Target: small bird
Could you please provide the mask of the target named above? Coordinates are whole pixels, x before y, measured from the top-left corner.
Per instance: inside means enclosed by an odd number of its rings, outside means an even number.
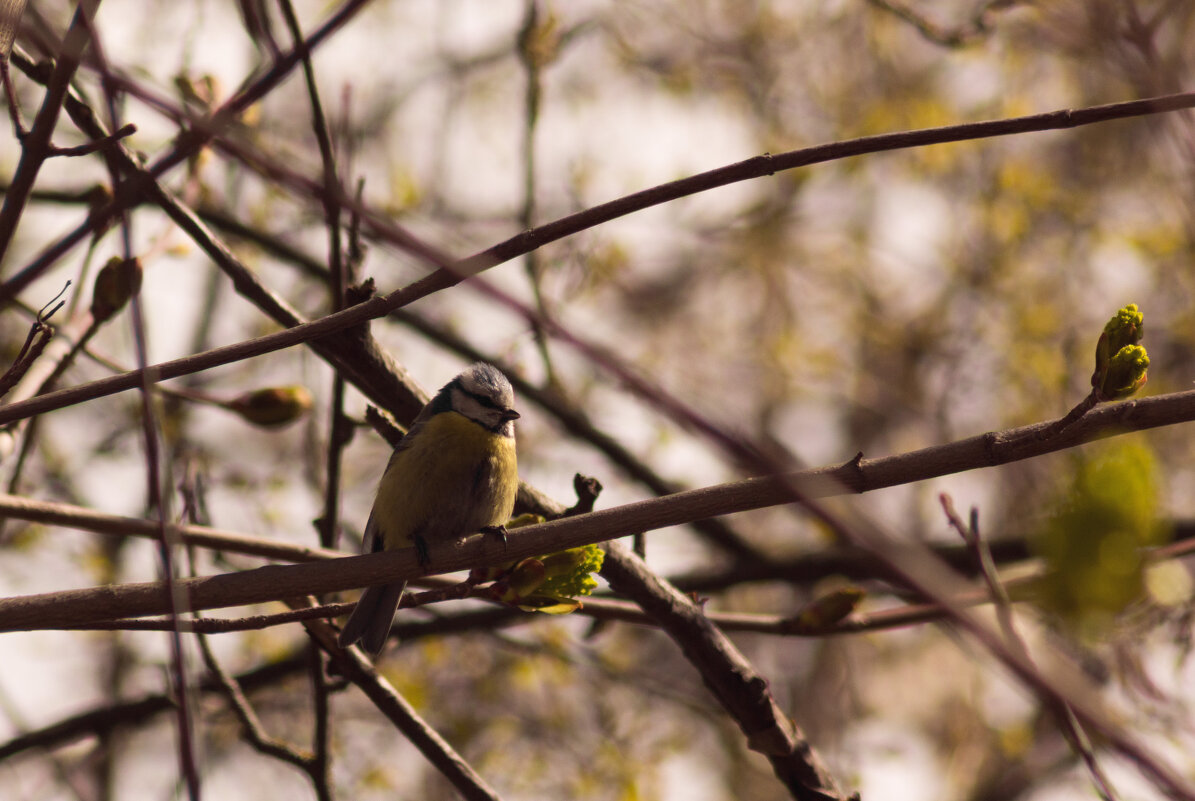
[[[426,405],[390,457],[365,529],[363,552],[415,547],[421,563],[426,563],[428,543],[450,540],[483,530],[502,531],[513,510],[518,484],[514,423],[521,415],[513,409],[514,391],[505,376],[491,364],[475,363],[454,378]],[[342,648],[360,641],[365,650],[376,656],[384,646],[406,582],[367,587],[338,638]]]

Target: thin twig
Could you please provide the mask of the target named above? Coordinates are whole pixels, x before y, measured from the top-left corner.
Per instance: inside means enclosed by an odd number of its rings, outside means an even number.
[[[1029,435],[1045,423],[980,436],[891,457],[852,460],[842,465],[750,479],[683,492],[510,531],[505,546],[481,536],[432,547],[431,560],[439,573],[504,562],[623,536],[635,531],[649,531],[709,517],[794,502],[794,484],[806,488],[804,499],[855,493],[1023,459],[1070,448],[1081,442],[1195,418],[1195,391],[1116,404],[1095,410],[1061,436],[1042,442]],[[339,590],[421,576],[424,572],[411,548],[308,565],[277,566],[185,581],[193,609],[218,608]],[[48,626],[163,613],[160,584],[146,583],[0,599],[0,631],[36,629]],[[910,554],[894,546],[885,550],[882,561],[906,560]]]
[[[522,190],[523,200],[519,215],[519,223],[522,230],[531,230],[537,223],[537,163],[535,146],[542,92],[541,38],[539,0],[525,0],[524,19],[518,35],[517,53],[525,74],[524,113],[522,134],[523,182]],[[548,317],[548,312],[542,288],[542,265],[539,249],[524,254],[525,273],[531,288],[538,317]],[[552,387],[557,384],[546,336],[538,323],[532,323],[532,331],[545,373],[547,386]]]
[[[978,510],[973,508],[971,512],[970,524],[964,522],[955,510],[951,497],[945,493],[939,493],[939,502],[949,523],[959,534],[968,548],[972,551],[979,572],[986,584],[995,606],[999,624],[1009,643],[1017,647],[1023,654],[1028,655],[1028,650],[1023,640],[1016,631],[1012,611],[1011,602],[1008,591],[1000,579],[990,550],[985,539],[980,537],[978,529]]]
[[[22,152],[8,192],[0,209],[0,263],[6,253],[42,165],[53,153],[52,136],[73,76],[79,65],[82,54],[89,41],[87,20],[93,17],[99,4],[99,0],[81,0],[76,8],[47,84],[47,91],[31,128],[21,141]]]
[[[199,634],[196,639],[204,662],[209,672],[223,690],[250,744],[260,752],[279,760],[296,766],[307,772],[312,758],[311,754],[301,752],[282,741],[269,735],[249,702],[237,680],[220,665],[211,648],[205,635]]]
[[[384,214],[360,207],[351,196],[337,197],[342,206],[358,212],[378,236],[440,265],[440,269],[408,286],[315,321],[274,334],[156,366],[160,380],[213,367],[323,337],[383,315],[430,294],[455,285],[470,276],[553,241],[635,211],[726,184],[772,174],[777,171],[875,152],[1034,131],[1067,128],[1109,120],[1195,107],[1195,93],[1184,93],[1142,100],[1000,120],[873,136],[823,145],[773,156],[766,155],[650,189],[574,214],[522,234],[458,262],[415,240]],[[0,423],[133,388],[140,378],[125,374],[0,409]],[[0,287],[0,303],[26,283],[25,272],[37,273],[64,252],[65,240],[38,259]],[[96,215],[101,221],[128,201],[129,188]],[[142,192],[148,179],[158,177],[159,169],[147,170],[147,177],[126,182]],[[320,184],[302,180],[314,198],[325,193]],[[230,100],[228,109],[241,108]],[[599,355],[589,348],[591,359]]]
[[[420,717],[414,709],[377,671],[367,658],[355,647],[341,649],[336,642],[336,632],[325,622],[318,620],[304,621],[310,636],[331,659],[340,675],[357,685],[374,704],[441,773],[466,800],[473,801],[497,801],[500,797],[444,739]]]
[[[1042,439],[1046,439],[1057,436],[1070,426],[1078,421],[1100,402],[1099,390],[1093,389],[1081,402],[1074,407],[1064,416],[1045,429],[1035,435]]]
[[[41,356],[53,335],[54,329],[47,322],[65,303],[58,300],[71,284],[68,280],[63,289],[38,312],[27,336],[13,363],[0,379],[0,397],[6,395],[24,376],[32,364]]]
[[[124,537],[130,536],[159,540],[161,533],[156,521],[113,515],[73,505],[0,494],[0,516]],[[345,552],[292,544],[285,541],[252,536],[195,525],[173,525],[182,544],[249,556],[292,562],[320,561],[350,555]]]
[[[989,549],[978,531],[978,508],[972,508],[969,523],[964,523],[957,513],[948,494],[940,493],[939,500],[948,521],[973,551],[992,598],[1000,627],[1008,644],[1017,650],[1029,664],[1033,664],[1032,656],[1024,640],[1016,630],[1010,598],[998,575]],[[1070,745],[1083,761],[1100,796],[1105,801],[1118,801],[1119,797],[1097,758],[1088,736],[1069,703],[1064,700],[1050,705]]]
[[[334,368],[332,395],[329,413],[325,498],[322,518],[318,521],[320,545],[325,548],[335,548],[339,537],[339,515],[341,460],[349,430],[344,414],[345,377]],[[314,642],[309,645],[309,669],[313,690],[313,754],[307,768],[320,801],[331,801],[330,752],[331,725],[328,700],[329,689],[324,660]],[[319,147],[325,186],[341,188],[334,152],[318,90],[310,52],[306,47],[291,0],[279,0],[279,6],[293,39],[294,48],[300,53],[311,110],[313,131]],[[324,197],[324,210],[328,233],[328,254],[330,269],[329,293],[332,311],[340,311],[346,304],[346,289],[349,279],[345,271],[341,238],[340,208],[330,191]]]
[[[73,714],[37,730],[13,737],[0,746],[0,761],[19,755],[33,748],[55,747],[77,741],[90,736],[104,737],[119,728],[138,725],[157,715],[174,712],[175,702],[172,693],[146,693],[139,697],[97,705],[85,711]],[[305,656],[291,655],[238,674],[236,679],[242,690],[248,692],[277,686],[279,682],[292,675],[305,664]],[[197,689],[203,693],[218,694],[224,691],[213,679],[206,678],[201,680]]]
[[[0,61],[0,77],[9,110],[10,120],[13,126],[14,135],[17,141],[22,141],[28,136],[28,132],[21,118],[20,109],[13,84],[8,53]]]
[[[136,357],[146,379],[141,389],[141,416],[145,451],[148,506],[158,515],[158,553],[166,594],[170,602],[168,612],[172,620],[178,621],[185,612],[190,611],[186,594],[178,585],[174,558],[180,544],[176,528],[170,524],[169,493],[164,491],[164,467],[161,456],[152,373],[146,370],[147,356],[146,330],[139,294],[134,294],[131,300],[131,316]],[[200,773],[197,760],[192,702],[183,650],[181,632],[177,626],[170,632],[171,674],[178,703],[178,746],[181,774],[191,801],[200,800]]]
[[[154,180],[192,157],[210,142],[212,136],[234,123],[244,111],[260,100],[286,78],[301,61],[299,53],[294,50],[284,54],[267,70],[217,109],[203,125],[193,126],[178,137],[171,149],[154,163],[146,172]],[[111,201],[92,212],[84,223],[74,229],[34,261],[0,285],[0,306],[2,306],[79,242],[130,208],[142,202],[147,180],[135,179],[122,184]],[[326,19],[304,42],[304,48],[308,53],[325,41],[364,8],[371,0],[345,0],[344,4]],[[21,204],[30,187],[14,179],[10,194],[16,193]],[[13,62],[24,69],[21,60],[14,55]],[[92,6],[99,0],[88,0],[87,5]],[[0,238],[0,245],[6,246],[7,242]],[[4,208],[10,206],[7,195]],[[64,83],[60,89],[65,94],[66,88]],[[55,92],[60,84],[54,82]]]
[[[71,147],[53,147],[48,155],[55,157],[77,157],[89,155],[111,147],[119,141],[136,133],[137,129],[134,124],[126,124],[113,133],[80,145]]]

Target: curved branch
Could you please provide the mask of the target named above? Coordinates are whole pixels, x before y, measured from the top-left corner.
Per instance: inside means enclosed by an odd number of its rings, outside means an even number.
[[[796,489],[807,499],[862,492],[1012,462],[1066,449],[1096,439],[1195,419],[1194,390],[1098,407],[1057,436],[1042,440],[1037,434],[1055,424],[1051,421],[977,436],[900,455],[870,459],[858,457],[842,465],[757,478],[691,490],[513,530],[504,544],[484,536],[474,536],[461,543],[441,543],[432,547],[429,555],[437,573],[499,563],[717,516],[793,502]],[[413,548],[302,565],[270,566],[247,571],[183,580],[178,583],[189,595],[189,608],[199,610],[244,605],[415,578],[424,575]],[[0,599],[0,631],[23,630],[165,613],[167,600],[160,582],[83,589]]]
[[[634,212],[714,188],[799,167],[877,152],[1039,131],[1062,129],[1123,118],[1168,112],[1195,107],[1195,91],[1074,110],[1067,109],[1028,116],[877,135],[799,149],[776,155],[767,154],[636,193],[565,217],[523,233],[462,260],[452,263],[446,255],[413,245],[411,235],[382,214],[342,191],[333,198],[342,208],[359,214],[378,238],[414,251],[439,268],[426,276],[387,295],[288,330],[153,366],[150,371],[155,381],[174,378],[311,341],[369,321],[553,241]],[[0,424],[141,386],[146,379],[140,370],[58,391],[0,408]],[[280,165],[270,163],[269,177],[322,200],[331,190]],[[116,200],[91,216],[105,220],[128,205],[142,202],[145,177],[129,181]],[[19,280],[36,265],[31,265],[0,287],[0,304],[20,290]],[[169,159],[165,157],[145,175],[156,178]],[[89,221],[79,239],[99,223]],[[241,107],[230,102],[227,108],[235,111]],[[50,250],[60,256],[61,246]],[[216,136],[210,130],[202,136]]]

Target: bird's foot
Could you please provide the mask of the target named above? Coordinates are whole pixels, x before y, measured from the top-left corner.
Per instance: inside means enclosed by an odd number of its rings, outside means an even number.
[[[497,537],[501,542],[504,548],[507,544],[507,528],[503,525],[484,526],[480,531],[484,535]]]
[[[430,566],[430,561],[428,545],[425,539],[419,535],[414,535],[413,540],[418,563],[421,568],[425,570]]]

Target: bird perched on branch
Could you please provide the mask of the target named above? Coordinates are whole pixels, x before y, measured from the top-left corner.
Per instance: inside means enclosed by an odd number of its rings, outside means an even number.
[[[393,452],[383,477],[364,533],[363,552],[415,547],[421,564],[427,561],[427,544],[458,538],[481,530],[500,530],[512,513],[518,485],[514,422],[520,416],[513,408],[514,396],[510,383],[499,370],[488,364],[477,362],[456,376],[427,404]],[[375,656],[383,649],[405,588],[405,581],[367,587],[339,636],[342,648],[360,641],[363,648]]]

